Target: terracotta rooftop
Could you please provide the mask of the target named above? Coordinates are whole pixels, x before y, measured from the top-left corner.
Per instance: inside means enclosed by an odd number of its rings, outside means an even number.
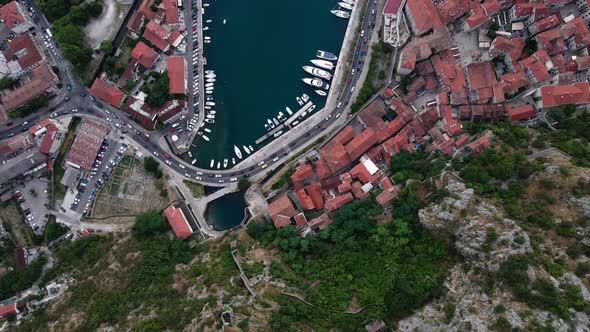
[[[517,107],[506,107],[506,108],[510,121],[516,121],[525,120],[531,118],[535,116],[535,111],[531,105],[527,104]]]
[[[168,75],[170,83],[169,88],[169,94],[186,94],[186,74],[185,67],[186,65],[184,56],[173,56],[166,58]]]
[[[336,172],[349,164],[351,160],[346,150],[343,145],[339,143],[332,140],[333,141],[328,142],[325,146],[320,149],[320,154],[322,154],[323,158],[326,162],[332,173]]]
[[[505,54],[511,58],[511,60],[515,61],[519,60],[526,43],[523,38],[516,38],[508,39],[502,36],[497,36],[492,43],[490,50],[490,53],[494,56],[501,54]]]
[[[172,228],[177,238],[181,239],[185,239],[192,235],[195,230],[192,229],[182,209],[173,205],[171,205],[163,211],[164,215],[168,221]]]
[[[326,203],[326,209],[330,212],[332,212],[338,209],[354,200],[353,196],[349,193],[329,199]]]
[[[290,218],[294,217],[297,213],[286,193],[268,205],[268,212],[271,217],[276,228],[282,228],[290,224]]]
[[[90,89],[91,93],[98,98],[103,100],[115,107],[119,108],[125,96],[125,94],[115,86],[108,83],[104,80],[98,77],[93,83]]]
[[[139,41],[134,48],[131,53],[131,57],[134,59],[145,68],[150,69],[154,64],[158,56],[157,52],[143,42]]]
[[[52,81],[54,80],[54,76],[49,67],[45,62],[40,62],[31,69],[32,73],[32,79],[19,87],[4,94],[1,98],[3,104],[6,110],[11,111],[15,110],[25,105],[34,99],[48,92],[52,89]]]
[[[82,121],[79,127],[78,133],[75,138],[73,143],[66,156],[65,161],[78,166],[86,170],[91,169],[94,161],[96,158],[102,143],[108,132],[108,127],[100,123],[86,119]]]
[[[442,21],[446,24],[450,23],[454,21],[461,16],[467,13],[470,9],[469,0],[444,0],[437,4],[435,8],[439,11],[439,15]]]
[[[364,153],[375,144],[377,143],[377,136],[371,128],[367,128],[358,135],[355,138],[345,145],[345,148],[351,160],[356,160]]]
[[[339,143],[343,145],[347,143],[354,138],[355,134],[353,129],[351,125],[348,125],[342,129],[332,140]]]
[[[7,27],[12,30],[13,28],[22,23],[26,21],[19,7],[20,5],[15,1],[11,1],[5,5],[0,8],[0,16],[3,20]]]
[[[309,227],[315,230],[318,230],[316,229],[322,230],[328,227],[333,222],[331,218],[328,216],[329,215],[325,213],[319,216],[320,217],[315,218],[308,222]]]
[[[303,226],[307,225],[307,220],[304,214],[302,213],[300,213],[296,215],[295,214],[294,218],[296,225],[297,228],[303,227]]]
[[[416,33],[419,35],[426,33],[430,30],[434,30],[442,27],[444,24],[441,19],[436,8],[431,0],[407,0],[405,9],[411,18],[412,18],[415,24]]]
[[[314,175],[314,172],[312,166],[306,163],[300,165],[290,177],[292,182],[299,182],[304,181],[304,180],[309,178]]]
[[[16,60],[16,61],[22,70],[27,70],[33,65],[43,60],[43,59],[36,46],[30,34],[29,33],[25,33],[18,36],[10,43],[8,43],[8,47],[3,51],[4,56],[8,62]]]
[[[310,197],[306,193],[304,187],[300,189],[295,191],[295,193],[301,205],[304,210],[310,210],[314,209],[314,205],[313,202]]]
[[[403,1],[404,0],[387,0],[387,1],[383,10],[383,13],[386,14],[397,14],[400,8]]]
[[[162,51],[166,51],[170,45],[167,40],[171,33],[165,29],[155,21],[151,20],[147,24],[143,34],[144,38],[148,40],[151,44]]]
[[[514,73],[510,73],[503,75],[501,79],[504,84],[504,90],[510,93],[515,93],[521,88],[525,88],[530,85],[530,81],[527,75],[522,71]]]
[[[581,82],[579,83],[575,83],[571,85],[551,86],[544,86],[540,88],[542,100],[542,107],[552,107],[570,104],[581,104],[590,103],[590,83],[586,82]]]
[[[496,82],[496,78],[493,67],[491,61],[481,62],[473,63],[469,64],[466,68],[468,82],[471,90],[475,90],[483,88],[490,87]]]
[[[323,209],[324,205],[324,199],[322,195],[322,186],[320,182],[307,186],[305,189],[312,201],[315,209],[316,210],[318,211]]]
[[[492,143],[490,138],[487,136],[482,136],[468,145],[469,148],[476,154],[490,147]]]

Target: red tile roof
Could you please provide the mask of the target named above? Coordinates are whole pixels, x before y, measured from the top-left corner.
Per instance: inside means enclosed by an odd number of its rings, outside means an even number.
[[[531,105],[526,104],[518,107],[510,107],[508,106],[506,107],[507,111],[510,121],[518,121],[528,119],[535,116],[535,111]]]
[[[346,150],[343,145],[339,143],[332,140],[333,141],[328,142],[325,146],[320,149],[320,153],[322,154],[323,158],[326,162],[332,173],[336,172],[346,166],[351,162],[350,158]]]
[[[171,33],[165,29],[160,25],[153,20],[151,20],[146,26],[143,36],[145,38],[153,45],[157,48],[165,52],[170,46],[167,40]]]
[[[78,133],[65,159],[65,161],[87,170],[91,169],[93,163],[97,155],[102,143],[108,132],[108,127],[100,123],[86,119],[82,121],[79,127]]]
[[[455,136],[461,133],[462,131],[462,126],[460,122],[454,119],[444,124],[443,129],[451,136]]]
[[[577,65],[577,70],[582,70],[589,69],[590,67],[590,56],[577,56],[575,60],[575,61]]]
[[[471,90],[476,90],[487,87],[491,87],[496,81],[496,78],[491,61],[486,61],[484,62],[472,63],[468,65],[466,69],[469,86]]]
[[[558,26],[562,23],[562,19],[560,14],[558,12],[547,17],[537,21],[533,23],[533,24],[539,32],[541,32]]]
[[[332,172],[328,164],[324,158],[319,158],[314,164],[315,169],[317,174],[320,179],[321,180],[322,180],[332,175]]]
[[[3,20],[7,27],[12,30],[13,28],[22,23],[26,21],[19,8],[20,5],[16,1],[12,1],[1,7],[0,8],[0,16]]]
[[[436,72],[443,85],[449,88],[453,92],[461,92],[465,90],[466,85],[466,81],[464,73],[462,69],[455,64],[447,60],[442,58],[440,54],[436,54],[431,58]]]
[[[437,4],[436,7],[439,12],[440,17],[442,21],[446,24],[450,23],[454,21],[458,18],[467,13],[470,9],[469,0],[446,0]]]
[[[306,193],[304,188],[301,188],[295,192],[298,199],[301,205],[304,210],[309,210],[314,209],[314,205],[313,202],[310,197]]]
[[[363,163],[360,163],[351,169],[350,174],[352,178],[360,180],[363,184],[369,182],[371,178],[371,175]]]
[[[486,15],[490,16],[498,12],[502,7],[500,3],[498,1],[494,0],[488,0],[484,2],[481,5],[484,10]]]
[[[305,180],[313,176],[314,172],[312,166],[306,163],[305,163],[301,165],[300,165],[290,177],[292,182],[300,182]]]
[[[19,87],[4,94],[1,98],[3,104],[6,110],[11,111],[15,110],[25,105],[36,98],[52,90],[52,83],[54,79],[54,75],[46,62],[40,62],[32,67],[32,79]]]
[[[444,24],[441,19],[436,8],[431,0],[407,0],[405,8],[410,17],[414,21],[415,25],[416,33],[419,35],[426,33],[430,30],[434,30],[442,27]]]
[[[115,86],[108,83],[104,80],[98,77],[93,83],[89,91],[95,96],[107,102],[113,106],[119,108],[125,96],[125,94]]]
[[[447,156],[451,156],[454,152],[455,150],[455,141],[452,139],[447,139],[447,140],[438,146],[438,148],[441,152]]]
[[[590,46],[590,28],[586,24],[584,19],[582,16],[578,16],[561,27],[563,34],[565,38],[569,38],[574,37],[575,42],[578,44],[582,44],[586,46]]]
[[[470,136],[467,134],[463,134],[457,139],[455,145],[458,147],[463,147],[468,140],[469,140]]]
[[[168,76],[170,81],[169,92],[171,94],[186,94],[186,77],[185,62],[185,58],[181,56],[173,56],[166,59],[167,64]]]
[[[387,190],[385,190],[379,194],[376,198],[377,203],[381,205],[383,208],[387,208],[391,206],[392,204],[393,199],[397,198],[398,194],[396,190],[392,192]]]
[[[351,125],[348,125],[340,131],[333,139],[333,141],[335,141],[343,145],[347,143],[354,138],[355,134],[353,129]]]
[[[171,25],[180,23],[179,22],[179,10],[177,6],[177,1],[175,0],[164,0],[163,5],[166,13],[165,16],[165,23]]]
[[[268,205],[268,212],[271,217],[276,228],[282,228],[290,224],[290,218],[294,217],[297,213],[286,193]]]
[[[549,79],[551,76],[548,71],[547,68],[544,63],[540,62],[534,62],[528,69],[528,70],[534,78],[535,78],[536,82],[541,82]]]
[[[131,57],[144,67],[148,69],[152,67],[156,61],[158,55],[156,51],[143,42],[139,41],[136,46],[131,53]]]
[[[383,13],[386,14],[397,14],[401,5],[401,3],[404,1],[400,0],[387,0],[387,1],[383,10]]]
[[[352,194],[349,193],[329,199],[326,203],[326,208],[328,212],[332,212],[351,202],[354,198],[353,198]]]
[[[395,95],[393,89],[389,88],[387,88],[381,93],[381,97],[385,99],[389,99],[393,97]]]
[[[25,33],[18,36],[10,43],[8,43],[8,47],[3,52],[4,56],[8,62],[16,60],[22,70],[26,70],[35,64],[43,60],[41,55],[30,34],[29,33]]]
[[[395,187],[392,181],[388,176],[382,178],[379,184],[379,185],[381,189],[385,190],[389,190]]]
[[[0,317],[5,318],[16,315],[19,312],[16,305],[16,301],[12,303],[3,305],[0,306]]]
[[[177,238],[181,239],[185,239],[192,235],[194,231],[191,227],[188,221],[181,208],[178,208],[172,205],[171,205],[163,211],[166,218],[170,224]]]
[[[558,27],[550,30],[548,30],[540,33],[535,36],[536,40],[538,44],[539,49],[543,49],[547,50],[551,54],[556,54],[565,51],[567,48],[563,39],[561,31]]]
[[[530,81],[527,75],[524,72],[520,71],[519,72],[506,74],[501,77],[502,81],[504,85],[504,90],[512,94],[518,92],[519,89],[528,87],[530,85]]]
[[[53,144],[55,137],[55,133],[59,132],[58,131],[58,129],[52,122],[51,124],[47,126],[47,130],[40,146],[39,149],[40,152],[48,155]]]
[[[328,227],[333,222],[331,218],[325,213],[319,216],[320,217],[315,218],[308,222],[309,227],[315,230],[316,229],[322,230]]]
[[[544,86],[540,88],[541,92],[542,102],[542,107],[549,107],[560,106],[570,104],[581,104],[590,103],[590,83],[586,82],[581,82],[579,83],[575,83],[571,85],[553,86]]]
[[[300,213],[296,215],[295,214],[294,218],[296,225],[297,228],[303,227],[303,226],[307,225],[307,220],[304,214],[302,213]]]
[[[29,134],[25,132],[25,133],[15,136],[11,138],[0,141],[0,155],[7,156],[11,155],[17,152],[25,150],[34,146],[34,141]]]
[[[363,131],[347,144],[346,143],[345,148],[351,160],[355,160],[358,158],[368,150],[375,144],[377,143],[377,136],[371,128],[368,128]]]
[[[324,199],[322,195],[322,187],[321,183],[318,182],[308,186],[305,188],[307,192],[313,203],[315,210],[319,211],[323,209],[324,205]]]
[[[491,44],[490,53],[493,57],[502,54],[506,54],[513,61],[519,60],[523,50],[526,43],[523,38],[516,38],[508,39],[502,36],[497,36]]]
[[[468,145],[469,148],[476,154],[491,146],[491,139],[487,136],[482,136]]]
[[[405,126],[408,121],[404,116],[399,115],[395,119],[390,122],[382,129],[377,132],[377,140],[378,142],[382,142],[386,140],[397,133]]]
[[[136,12],[132,16],[128,24],[128,28],[133,31],[139,32],[144,20],[152,20],[157,16],[156,12],[152,11],[150,7],[151,7],[153,0],[143,0]]]

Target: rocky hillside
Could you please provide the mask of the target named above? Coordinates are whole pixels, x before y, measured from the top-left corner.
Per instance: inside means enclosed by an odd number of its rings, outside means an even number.
[[[447,197],[420,210],[419,215],[421,224],[428,229],[448,236],[462,259],[452,268],[445,282],[446,294],[398,323],[398,329],[404,331],[449,331],[526,330],[589,331],[590,298],[588,274],[590,270],[589,256],[590,170],[573,165],[559,153],[553,153],[530,161],[537,171],[517,183],[524,189],[514,203],[518,206],[518,218],[511,217],[497,199],[478,195],[463,183],[451,181],[446,185]],[[539,204],[538,212],[531,208],[532,204]],[[497,183],[504,187],[508,183]]]

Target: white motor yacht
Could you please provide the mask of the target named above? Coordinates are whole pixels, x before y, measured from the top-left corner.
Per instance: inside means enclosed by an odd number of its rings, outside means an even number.
[[[292,115],[293,113],[289,107],[286,107],[286,112],[287,110],[288,115]]]
[[[234,151],[236,155],[239,159],[242,159],[242,154],[239,148],[239,146],[238,148],[235,144],[234,146]]]
[[[325,80],[331,80],[332,76],[328,71],[311,66],[302,66],[303,70],[308,73],[314,76],[321,78]]]
[[[321,69],[331,70],[334,68],[334,64],[332,62],[320,59],[314,59],[309,61],[317,67],[323,68]]]
[[[246,153],[250,154],[251,153],[247,146],[243,145],[243,148]]]
[[[316,94],[317,94],[323,97],[327,96],[327,93],[325,91],[321,90],[317,89],[319,90],[315,90]]]
[[[215,161],[214,163],[214,159],[211,159],[210,164],[210,168],[213,168]]]
[[[224,159],[223,166],[225,168],[227,168],[228,164],[228,159],[226,159],[228,158]]]
[[[202,135],[202,137],[205,141],[209,141],[211,140],[207,137],[209,136],[203,135]]]

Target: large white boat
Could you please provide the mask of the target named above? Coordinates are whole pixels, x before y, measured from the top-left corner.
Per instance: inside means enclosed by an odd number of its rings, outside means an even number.
[[[212,83],[216,82],[216,79],[214,78],[207,78],[206,81],[208,83]]]
[[[213,124],[215,123],[215,120],[211,119],[204,119],[205,122]]]
[[[242,154],[240,149],[235,144],[234,146],[234,151],[236,155],[239,159],[242,159]]]
[[[338,5],[343,8],[348,10],[352,10],[353,6],[354,5],[344,2],[339,2]]]
[[[271,128],[270,127],[268,124],[264,124],[265,129],[268,131],[270,131]]]
[[[215,115],[209,114],[205,116],[207,117],[205,118],[214,119],[215,119]]]
[[[308,110],[309,114],[310,113],[316,109],[316,105],[314,104],[313,106],[312,104]]]
[[[323,97],[327,96],[327,93],[325,91],[321,90],[317,89],[319,90],[315,90],[315,92],[319,95]]]
[[[334,54],[326,51],[318,50],[317,49],[316,56],[318,58],[330,61],[335,61],[339,58]]]
[[[308,73],[314,76],[327,80],[331,80],[332,76],[328,71],[311,66],[302,66],[303,70]]]
[[[221,162],[218,162],[217,165],[217,169],[220,169],[221,165]]]
[[[293,113],[289,107],[286,107],[286,112],[287,110],[288,115],[292,115]]]
[[[205,103],[207,104],[205,105],[210,106],[215,106],[215,102],[209,101]]]
[[[305,78],[304,77],[303,82],[313,87],[317,88],[321,88],[327,90],[329,89],[329,84],[326,83],[321,80],[322,79],[316,78]]]
[[[334,64],[332,62],[320,59],[314,59],[310,62],[318,67],[328,70],[332,70],[334,68]]]
[[[304,103],[303,101],[300,97],[296,97],[297,104],[298,103],[301,107]]]
[[[331,10],[330,12],[334,15],[340,18],[342,18],[346,19],[350,18],[350,13],[346,11],[338,10]]]
[[[209,141],[211,140],[207,137],[209,136],[203,135],[202,135],[202,137],[205,141]]]
[[[211,133],[211,130],[208,128],[204,128],[204,131],[208,133]]]
[[[355,5],[356,1],[354,0],[342,0],[343,2],[348,3],[352,5]]]

